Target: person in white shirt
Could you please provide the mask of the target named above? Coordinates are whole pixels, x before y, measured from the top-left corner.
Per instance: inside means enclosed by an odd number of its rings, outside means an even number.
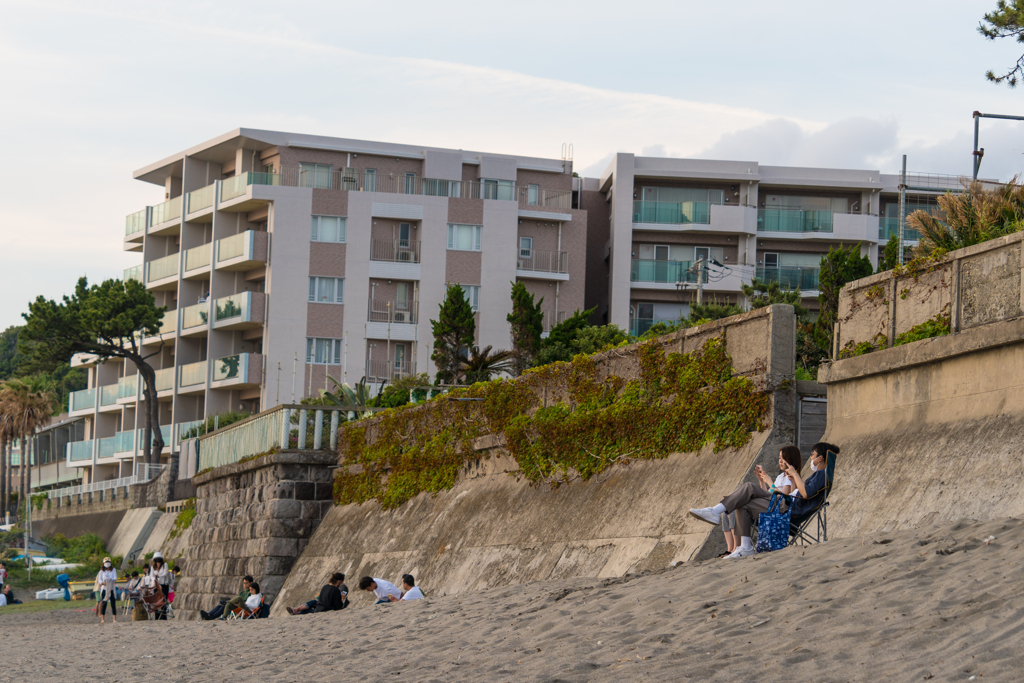
[[[411,600],[420,599],[424,597],[423,593],[419,587],[415,585],[415,579],[410,573],[402,576],[402,587],[404,592],[401,598],[396,598],[392,595],[388,596],[390,602],[406,601]]]
[[[259,584],[253,582],[250,586],[250,597],[245,600],[245,609],[247,613],[251,613],[260,608],[261,604],[262,596],[260,593],[260,589]]]
[[[0,592],[0,607],[6,606],[7,605],[6,594],[2,592]]]
[[[400,590],[393,584],[382,579],[366,576],[360,579],[359,586],[361,590],[373,592],[377,599],[377,604],[386,604],[390,602],[389,596],[393,596],[399,600],[402,594]]]
[[[171,581],[170,573],[162,556],[160,553],[155,553],[153,558],[151,575],[153,575],[156,582],[162,590],[165,600],[168,600],[170,590],[169,585]],[[157,620],[166,620],[166,604],[160,611]]]
[[[113,622],[116,623],[116,615],[117,611],[116,600],[116,589],[117,573],[112,564],[110,557],[104,558],[102,566],[97,575],[94,586],[94,590],[97,594],[98,601],[98,612],[101,619],[101,623],[105,623],[105,612],[108,601],[111,606],[112,616]]]

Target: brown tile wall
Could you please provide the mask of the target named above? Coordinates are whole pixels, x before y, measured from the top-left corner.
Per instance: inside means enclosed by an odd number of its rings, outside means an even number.
[[[344,277],[347,244],[310,242],[309,275],[322,276]]]
[[[307,302],[307,336],[312,337],[343,338],[343,321],[344,305]]]
[[[446,255],[446,282],[453,284],[465,284],[469,285],[480,284],[481,280],[481,252],[447,250]],[[482,236],[482,244],[486,246],[486,232]]]
[[[312,193],[312,210],[314,215],[318,215],[341,216],[346,217],[348,214],[348,197],[349,191],[345,190],[334,190],[314,189]]]
[[[474,199],[450,198],[448,201],[448,219],[449,223],[458,224],[479,225],[483,225],[483,204],[484,200]],[[486,240],[486,234],[481,239]]]
[[[519,169],[517,172],[516,186],[525,187],[531,184],[536,184],[542,189],[571,191],[572,187],[572,175],[564,173],[560,174],[545,172]]]

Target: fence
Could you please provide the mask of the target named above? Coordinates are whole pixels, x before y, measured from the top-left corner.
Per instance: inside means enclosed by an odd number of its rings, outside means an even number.
[[[132,476],[52,490],[47,492],[47,498],[52,499],[58,499],[62,497],[78,495],[119,488],[147,482],[157,477],[165,469],[166,465],[157,465],[137,464]]]

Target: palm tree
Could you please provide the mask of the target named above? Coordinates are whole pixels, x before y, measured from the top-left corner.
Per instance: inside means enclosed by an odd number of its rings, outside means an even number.
[[[491,352],[492,346],[488,345],[482,349],[474,347],[469,358],[462,361],[461,371],[465,377],[465,382],[470,384],[478,382],[489,381],[493,375],[503,372],[508,372],[513,368],[514,356],[513,351],[503,350]]]
[[[21,454],[19,462],[20,481],[19,508],[28,503],[31,484],[31,461],[29,440],[36,430],[45,425],[51,416],[56,402],[51,382],[45,378],[34,377],[23,379],[11,379],[5,383],[0,401],[6,408],[4,412],[9,415],[13,433],[21,442]]]
[[[13,423],[5,401],[6,397],[5,387],[0,384],[0,519],[5,519],[10,505],[10,478],[11,474],[9,445],[12,440]]]

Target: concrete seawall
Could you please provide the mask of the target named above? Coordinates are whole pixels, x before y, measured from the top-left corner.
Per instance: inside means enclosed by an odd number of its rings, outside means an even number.
[[[687,516],[688,507],[716,502],[749,475],[754,463],[773,463],[779,446],[794,442],[795,404],[794,357],[795,317],[790,306],[774,306],[661,338],[668,351],[691,351],[708,339],[725,334],[735,372],[752,378],[770,391],[769,429],[754,434],[745,446],[713,453],[711,448],[611,468],[599,476],[553,488],[547,485],[532,486],[505,473],[519,468],[489,436],[477,441],[481,456],[464,467],[455,488],[432,496],[424,492],[394,510],[382,510],[377,501],[331,508],[290,573],[271,614],[314,597],[330,572],[341,571],[348,576],[354,604],[367,601],[353,588],[360,575],[368,574],[396,581],[405,572],[416,575],[428,593],[453,593],[552,578],[585,576],[610,577],[666,566],[672,562],[715,556],[723,548],[721,531]],[[617,376],[630,377],[636,358],[629,347],[595,357],[599,368],[606,363]]]

